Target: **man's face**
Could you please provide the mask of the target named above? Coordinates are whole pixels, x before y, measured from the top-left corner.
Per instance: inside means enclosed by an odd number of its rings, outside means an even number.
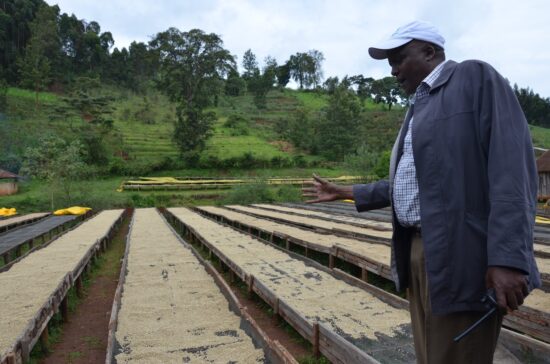
[[[413,94],[418,86],[427,75],[435,68],[429,60],[433,59],[433,53],[426,47],[430,47],[426,43],[413,40],[401,47],[388,51],[388,61],[392,69],[391,74],[395,77],[402,88],[408,95]]]

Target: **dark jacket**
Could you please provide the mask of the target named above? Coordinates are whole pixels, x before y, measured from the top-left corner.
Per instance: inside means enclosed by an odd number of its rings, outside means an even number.
[[[541,286],[533,251],[533,232],[536,207],[537,175],[532,144],[527,122],[515,95],[508,82],[489,65],[480,61],[467,61],[460,63],[448,61],[428,95],[414,105],[414,120],[412,132],[413,153],[418,178],[422,231],[429,288],[433,313],[440,314],[468,310],[484,310],[480,300],[486,291],[485,276],[488,266],[501,266],[514,268],[525,272],[531,289]],[[393,149],[390,165],[390,180],[354,186],[354,198],[358,212],[390,206],[394,172],[402,153],[403,141],[411,117],[407,114]],[[392,269],[398,290],[408,286],[411,231],[399,225],[393,213],[394,231],[392,241]]]

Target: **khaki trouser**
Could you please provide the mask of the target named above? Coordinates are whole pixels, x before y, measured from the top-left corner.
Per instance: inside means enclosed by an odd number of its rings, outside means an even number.
[[[432,315],[428,292],[428,286],[425,268],[424,251],[421,235],[415,234],[412,241],[411,254],[411,269],[409,291],[410,308],[413,333],[417,362],[423,364],[449,364],[492,363],[495,349],[502,322],[502,315],[494,314],[458,343],[453,342],[453,338],[462,332],[483,316],[484,312],[461,312],[445,315]]]

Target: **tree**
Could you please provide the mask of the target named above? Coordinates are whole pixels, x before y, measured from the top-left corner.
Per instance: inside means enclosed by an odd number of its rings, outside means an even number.
[[[242,65],[244,70],[242,76],[246,81],[251,78],[255,76],[259,72],[259,68],[257,60],[255,54],[250,50],[252,49],[249,49],[244,53],[243,58]]]
[[[307,88],[311,86],[317,87],[320,83],[323,77],[322,64],[324,57],[322,53],[316,50],[311,50],[306,53],[297,53],[289,58],[290,75],[299,85],[300,89]]]
[[[344,84],[340,84],[336,89],[334,93],[329,100],[329,104],[317,127],[316,135],[317,139],[316,145],[320,153],[328,159],[338,161],[342,161],[345,155],[353,151],[357,144],[357,137],[359,133],[361,105],[353,92]]]
[[[276,60],[272,57],[268,56],[265,60],[265,64],[262,75],[258,69],[248,80],[248,86],[249,90],[254,96],[254,102],[257,108],[261,109],[266,108],[266,95],[272,88],[277,79],[276,75],[277,69],[277,64]]]
[[[197,162],[197,156],[204,147],[206,139],[210,136],[210,128],[215,116],[211,113],[205,113],[204,109],[212,103],[223,87],[223,79],[232,70],[236,68],[235,60],[227,50],[223,48],[223,43],[220,37],[213,33],[207,34],[197,28],[187,32],[182,32],[175,28],[159,33],[149,44],[159,56],[160,76],[158,83],[159,88],[168,95],[171,100],[179,104],[177,114],[178,118],[174,138],[184,159],[189,163]]]
[[[513,88],[517,98],[529,123],[544,127],[550,127],[550,98],[543,98],[529,88],[519,88],[516,83]]]
[[[212,135],[212,125],[216,118],[214,112],[207,112],[198,108],[187,107],[180,105],[177,109],[177,118],[174,135],[174,140],[177,145],[181,155],[188,165],[192,166],[196,165],[200,157],[200,152],[204,149],[207,139]]]
[[[58,58],[59,46],[56,17],[54,10],[47,5],[43,5],[39,9],[35,19],[30,23],[31,37],[25,51],[24,57],[19,59],[18,63],[21,76],[21,86],[34,89],[36,97],[36,103],[38,106],[38,93],[48,85],[51,79],[51,62]]]
[[[55,207],[54,200],[55,193],[59,191],[63,194],[64,199],[70,201],[75,181],[83,177],[86,173],[86,166],[84,162],[85,155],[83,146],[78,140],[68,143],[62,139],[54,135],[46,135],[40,139],[36,146],[26,148],[24,156],[23,165],[19,174],[27,175],[41,179],[48,183],[50,190],[52,211]]]
[[[352,84],[357,87],[356,92],[362,103],[371,96],[372,90],[372,84],[374,81],[374,79],[370,77],[365,77],[360,74],[349,78]]]
[[[382,79],[374,80],[371,84],[371,91],[374,96],[374,103],[383,103],[388,105],[388,109],[391,110],[393,104],[397,103],[401,100],[406,100],[406,97],[400,89],[399,85],[394,77],[389,76]]]
[[[246,83],[243,78],[241,78],[236,70],[231,70],[228,75],[227,79],[225,83],[225,94],[229,96],[239,96],[243,94],[246,88]]]
[[[278,67],[277,66],[276,74],[278,86],[282,88],[286,87],[291,78],[290,68],[290,64],[288,60],[286,63]]]

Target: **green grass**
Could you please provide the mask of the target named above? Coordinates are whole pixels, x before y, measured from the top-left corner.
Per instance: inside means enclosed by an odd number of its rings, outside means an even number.
[[[534,146],[547,149],[550,149],[550,129],[531,125],[529,125],[529,127],[531,134]]]
[[[8,89],[7,96],[10,98],[17,98],[29,100],[34,102],[36,98],[36,95],[34,91],[18,88],[9,87]],[[47,92],[38,92],[38,98],[39,102],[50,103],[54,103],[58,101],[59,97],[53,93]]]

